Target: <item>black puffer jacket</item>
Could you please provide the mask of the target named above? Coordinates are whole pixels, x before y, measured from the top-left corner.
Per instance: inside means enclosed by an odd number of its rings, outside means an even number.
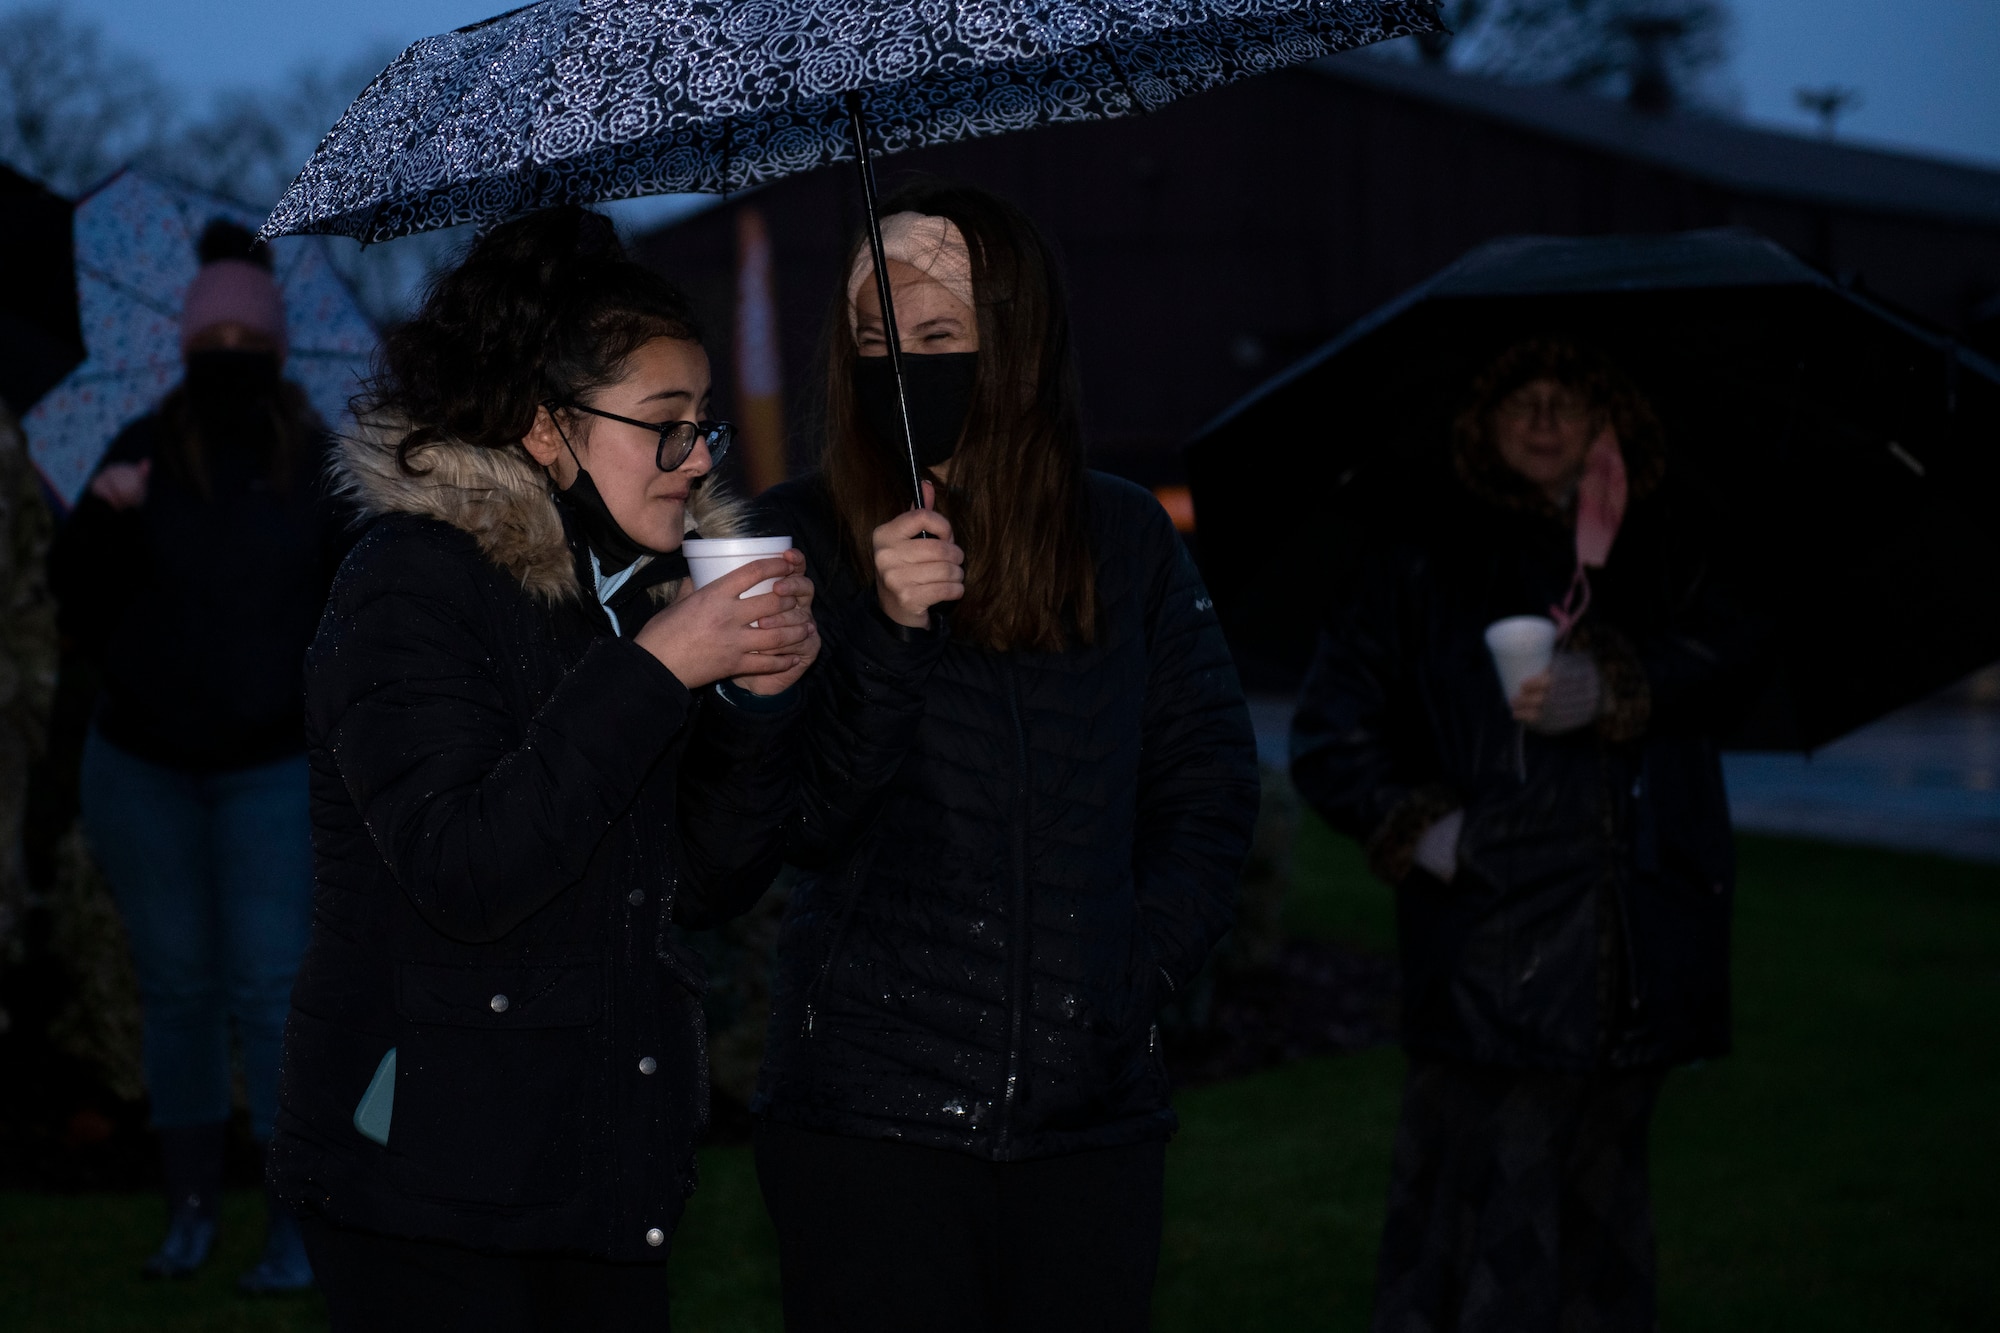
[[[1582,1071],[1715,1055],[1728,1048],[1728,937],[1734,877],[1731,833],[1715,735],[1757,653],[1758,632],[1731,597],[1692,508],[1666,490],[1634,501],[1573,645],[1596,657],[1610,705],[1595,727],[1555,738],[1525,732],[1512,718],[1482,636],[1487,624],[1513,614],[1543,614],[1564,595],[1575,561],[1569,525],[1546,508],[1455,488],[1412,532],[1382,542],[1322,636],[1292,732],[1292,774],[1304,798],[1337,828],[1365,842],[1377,871],[1396,885],[1404,983],[1403,1038],[1413,1052],[1506,1067]],[[1457,807],[1466,810],[1456,878],[1447,886],[1410,863],[1418,834]]]
[[[679,940],[678,926],[713,924],[753,902],[779,866],[780,826],[794,799],[788,742],[799,707],[745,713],[708,690],[693,695],[646,651],[614,636],[604,612],[579,594],[573,553],[540,478],[524,459],[459,446],[420,452],[424,477],[403,477],[379,447],[351,441],[342,454],[349,485],[374,521],[344,564],[306,667],[316,874],[313,929],[287,1028],[271,1176],[285,1198],[344,1226],[499,1251],[553,1251],[620,1260],[662,1259],[693,1182],[693,1150],[709,1110],[701,966]],[[356,1109],[388,1051],[397,1052],[386,1146],[359,1132]],[[713,504],[695,510],[712,534],[729,531]]]
[[[1152,1025],[1164,997],[1194,976],[1229,922],[1259,798],[1253,738],[1237,677],[1200,580],[1165,514],[1145,490],[1091,473],[1087,500],[1103,620],[1094,645],[1057,654],[995,653],[936,634],[906,636],[881,614],[843,549],[828,493],[815,477],[767,492],[763,526],[794,535],[820,585],[826,668],[810,683],[808,793],[790,855],[805,868],[779,938],[773,1019],[755,1109],[792,1125],[860,1137],[893,1138],[1008,1161],[1167,1136],[1174,1124]]]
[[[271,762],[303,751],[302,664],[347,540],[347,520],[320,482],[327,441],[315,436],[309,455],[294,462],[292,485],[274,486],[263,467],[233,448],[214,449],[206,462],[206,487],[198,486],[165,450],[161,418],[148,414],[121,431],[101,465],[152,462],[146,502],[121,513],[87,492],[51,547],[50,582],[60,602],[60,628],[75,650],[103,669],[96,723],[112,744],[153,762],[189,771],[221,771]]]

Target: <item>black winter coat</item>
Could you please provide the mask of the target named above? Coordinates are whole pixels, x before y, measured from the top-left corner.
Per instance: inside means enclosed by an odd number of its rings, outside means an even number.
[[[701,967],[678,928],[714,924],[752,903],[779,866],[780,827],[794,797],[787,743],[798,706],[751,714],[706,691],[692,694],[648,652],[612,634],[608,617],[578,595],[573,556],[538,475],[522,460],[456,446],[419,454],[430,475],[406,479],[369,443],[345,445],[349,483],[376,518],[344,564],[306,667],[316,878],[312,939],[297,979],[285,1042],[271,1177],[284,1198],[344,1226],[501,1252],[557,1252],[617,1260],[662,1259],[694,1179],[693,1151],[709,1112]],[[398,1053],[387,1146],[360,1133],[355,1113],[387,1051]]]
[[[1727,1050],[1733,847],[1715,734],[1758,649],[1755,626],[1739,609],[1690,509],[1666,491],[1633,502],[1606,568],[1593,572],[1594,601],[1572,645],[1595,655],[1610,705],[1595,727],[1555,738],[1527,732],[1513,720],[1482,635],[1487,624],[1509,615],[1542,614],[1562,597],[1575,565],[1572,532],[1553,512],[1455,490],[1409,535],[1381,544],[1322,635],[1292,732],[1292,775],[1303,797],[1335,827],[1365,842],[1378,873],[1397,885],[1405,1045],[1415,1053],[1505,1067],[1581,1072],[1714,1055]],[[1457,877],[1448,886],[1410,863],[1417,836],[1438,816],[1464,808]]]
[[[112,444],[103,464],[153,461],[145,504],[122,512],[86,493],[52,545],[48,566],[64,638],[103,672],[96,721],[107,740],[145,760],[189,771],[220,771],[270,762],[303,752],[303,660],[347,540],[346,519],[321,482],[325,440],[293,465],[294,484],[276,488],[250,460],[225,449],[207,459],[207,493],[162,453],[162,422],[151,414],[130,424]]]
[[[768,491],[760,526],[793,535],[819,584],[824,666],[809,682],[807,791],[789,854],[803,869],[778,941],[772,1022],[754,1110],[812,1130],[924,1144],[1005,1162],[1168,1136],[1174,1124],[1153,1021],[1166,996],[1192,979],[1229,923],[1259,799],[1253,736],[1238,680],[1201,581],[1165,514],[1147,492],[1108,476],[1089,474],[1088,505],[1102,619],[1093,645],[1058,653],[992,652],[936,633],[908,634],[883,617],[845,550],[825,486],[813,477]]]

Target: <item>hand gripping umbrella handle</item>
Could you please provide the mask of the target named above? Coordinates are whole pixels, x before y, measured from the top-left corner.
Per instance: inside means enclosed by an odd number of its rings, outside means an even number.
[[[846,103],[865,206],[868,232],[890,366],[896,389],[915,507],[924,508],[920,469],[917,462],[907,400],[898,328],[895,317],[880,222],[876,186],[859,91],[846,93]]]

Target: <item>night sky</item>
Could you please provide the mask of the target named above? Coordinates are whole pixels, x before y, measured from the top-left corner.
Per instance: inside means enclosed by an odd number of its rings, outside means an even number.
[[[1805,130],[1814,124],[1792,101],[1795,87],[1837,84],[1860,88],[1866,103],[1842,122],[1843,138],[2000,165],[2000,0],[1734,0],[1737,19],[1733,77],[1744,113],[1757,122]],[[198,96],[222,87],[273,81],[304,60],[337,61],[477,20],[512,6],[499,0],[63,0],[70,13],[99,20],[118,44],[151,58],[168,78]]]

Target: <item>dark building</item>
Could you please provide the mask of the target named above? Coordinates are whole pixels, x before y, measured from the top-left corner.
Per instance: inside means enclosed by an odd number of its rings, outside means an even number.
[[[1099,464],[1152,484],[1176,480],[1179,444],[1234,399],[1356,318],[1484,241],[1500,235],[1659,232],[1739,224],[1772,237],[1812,264],[1991,351],[2000,343],[2000,172],[1758,129],[1695,113],[1654,114],[1590,94],[1504,84],[1371,57],[1348,56],[1234,85],[1144,117],[1060,127],[906,153],[881,164],[885,188],[915,171],[968,180],[1009,195],[1043,226],[1062,250],[1070,283],[1093,446]],[[859,212],[852,168],[837,167],[782,181],[646,237],[644,257],[689,286],[716,329],[718,397],[729,407],[739,209],[759,209],[768,229],[791,465],[807,465],[817,442],[813,422],[817,342]]]

